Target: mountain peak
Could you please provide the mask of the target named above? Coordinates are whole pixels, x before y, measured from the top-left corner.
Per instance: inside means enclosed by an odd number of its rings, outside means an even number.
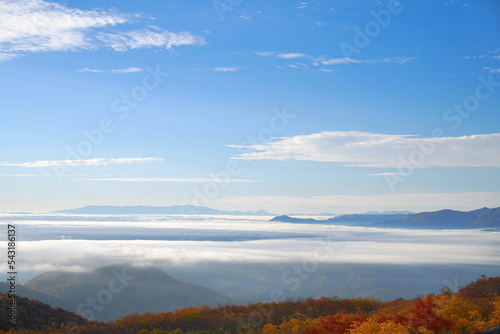
[[[225,296],[215,291],[175,279],[157,267],[132,263],[110,265],[85,272],[52,271],[41,274],[27,282],[24,286],[28,293],[37,294],[41,296],[47,296],[47,302],[53,307],[63,307],[69,310],[80,314],[91,320],[110,321],[135,312],[140,313],[152,312],[153,313],[174,311],[176,309],[205,305],[214,306],[220,304],[242,304],[240,300]],[[82,307],[88,297],[96,296],[103,291],[112,296],[111,302],[100,312],[95,312],[89,307]]]

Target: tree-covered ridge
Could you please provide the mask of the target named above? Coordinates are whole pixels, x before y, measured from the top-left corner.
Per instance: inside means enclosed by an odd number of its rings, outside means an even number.
[[[338,333],[359,334],[380,333],[421,334],[444,333],[480,333],[488,329],[500,325],[500,277],[487,278],[483,276],[474,282],[461,288],[455,294],[445,287],[438,296],[430,295],[412,300],[399,299],[389,302],[384,302],[366,298],[348,299],[331,298],[309,299],[301,301],[285,301],[274,303],[256,303],[244,306],[228,305],[215,308],[203,307],[182,309],[167,313],[131,315],[110,323],[100,323],[94,322],[70,327],[55,323],[40,330],[13,330],[9,332],[0,330],[0,333],[80,333],[84,334],[111,333],[138,334],[164,334],[253,333],[260,334],[297,333],[309,334]]]
[[[62,324],[81,325],[88,323],[86,319],[78,315],[60,308],[55,308],[36,300],[15,296],[16,316],[16,322],[15,329],[31,329],[35,330],[48,328],[53,326]],[[9,294],[0,293],[0,329],[10,328],[12,327],[9,323],[10,319],[8,316],[12,299],[9,298]],[[0,330],[0,334],[5,331]]]

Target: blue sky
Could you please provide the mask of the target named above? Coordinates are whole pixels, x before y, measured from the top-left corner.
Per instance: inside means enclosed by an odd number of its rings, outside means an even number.
[[[2,97],[0,131],[0,211],[48,211],[88,205],[159,205],[192,204],[231,210],[265,210],[275,213],[362,212],[372,210],[431,210],[444,208],[469,209],[500,206],[500,5],[495,1],[245,1],[75,1],[0,0],[0,91]]]

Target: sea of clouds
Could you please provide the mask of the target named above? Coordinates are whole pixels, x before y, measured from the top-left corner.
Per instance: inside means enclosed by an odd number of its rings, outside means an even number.
[[[314,224],[301,224],[270,222],[268,217],[246,216],[154,215],[106,216],[98,215],[74,216],[65,215],[40,217],[36,220],[23,220],[18,214],[11,222],[17,227],[19,271],[40,272],[50,270],[89,270],[101,265],[126,262],[157,264],[162,263],[181,264],[194,264],[202,262],[238,262],[259,263],[292,262],[390,264],[457,264],[496,265],[500,256],[500,232],[477,230],[422,230],[390,229]],[[6,249],[6,243],[2,241],[2,247]],[[1,220],[9,219],[4,215]]]

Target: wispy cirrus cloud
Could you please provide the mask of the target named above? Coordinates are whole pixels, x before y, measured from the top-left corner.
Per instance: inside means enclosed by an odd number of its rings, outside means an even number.
[[[162,30],[154,31],[147,29],[142,29],[128,32],[112,33],[100,33],[96,37],[106,45],[117,51],[125,51],[131,49],[162,47],[169,49],[174,46],[191,45],[202,45],[205,43],[202,37],[194,35],[189,32],[183,32],[175,33]]]
[[[302,53],[279,53],[281,54],[277,54],[277,56],[278,58],[289,59],[301,58],[306,57],[310,57],[309,55]]]
[[[368,174],[371,176],[387,176],[398,175],[402,175],[405,173],[397,172],[383,172],[385,173],[380,173]]]
[[[496,60],[500,59],[500,48],[498,48],[496,49],[487,51],[487,52],[482,54],[476,55],[472,55],[464,56],[463,58],[468,60],[475,59],[485,59],[483,58],[490,59],[496,59]]]
[[[324,65],[328,65],[351,64],[368,64],[385,63],[389,63],[402,64],[411,60],[418,58],[419,57],[389,57],[376,60],[357,60],[349,58],[344,58],[318,59],[319,62]]]
[[[84,166],[100,166],[114,164],[134,164],[141,163],[162,162],[165,160],[161,158],[157,158],[150,157],[146,158],[121,158],[113,159],[99,158],[89,159],[67,160],[53,160],[37,161],[21,163],[0,163],[0,166],[11,166],[27,168],[37,168],[59,166],[67,166],[71,167]]]
[[[214,70],[212,71],[219,72],[234,72],[242,69],[242,67],[216,67],[212,69]]]
[[[255,55],[263,56],[268,57],[273,56],[277,53],[275,52],[254,52]]]
[[[285,59],[291,59],[307,57],[311,57],[310,55],[302,53],[285,53],[273,52],[269,51],[271,52],[254,52],[255,56],[256,55],[267,57],[275,57]]]
[[[74,72],[83,73],[102,73],[106,72],[105,70],[101,70],[86,68],[87,67],[80,69],[79,69]]]
[[[74,72],[83,73],[109,73],[118,74],[133,73],[145,71],[144,70],[143,68],[131,67],[122,69],[106,70],[91,69],[84,67],[86,68],[79,69]]]
[[[118,51],[140,48],[163,47],[168,49],[174,46],[187,45],[200,45],[204,43],[204,39],[188,32],[175,33],[156,28],[141,29],[127,32],[107,32],[100,30],[129,23],[135,23],[142,18],[140,14],[127,14],[119,13],[114,10],[82,10],[53,2],[40,0],[5,0],[0,3],[0,61],[9,60],[29,53],[40,52],[93,50],[105,47]],[[100,29],[96,34],[95,29]]]
[[[361,63],[362,61],[349,58],[333,58],[331,59],[322,60],[321,63],[321,64],[326,65],[331,65],[346,64],[357,63]]]
[[[119,69],[111,70],[108,72],[120,74],[125,73],[130,73],[143,72],[144,70],[143,68],[131,67],[127,67],[129,68]]]
[[[232,159],[262,160],[266,159],[275,160],[296,160],[346,163],[349,166],[400,168],[402,159],[407,159],[415,152],[421,152],[424,157],[417,167],[421,168],[434,166],[451,167],[500,167],[500,133],[453,137],[428,138],[409,135],[392,135],[353,131],[349,132],[326,132],[280,138],[276,141],[258,145],[243,146],[233,145],[228,146],[253,149],[255,151],[238,155]]]
[[[213,182],[219,180],[219,179],[215,178],[90,178],[86,179],[73,179],[79,181],[99,181],[122,182],[130,182],[134,183],[153,182],[162,182],[195,183],[208,183]],[[221,179],[220,182],[229,183],[249,183],[264,182],[261,180],[234,179],[233,179]]]
[[[271,51],[266,51],[264,52],[254,52],[253,54],[258,56],[276,58],[287,60],[302,58],[306,58],[310,61],[312,65],[317,66],[344,65],[342,64],[372,64],[387,63],[402,64],[420,57],[388,57],[380,59],[354,59],[345,57],[341,58],[329,58],[325,56],[314,57],[308,54],[302,53],[283,53]],[[294,68],[298,68],[298,65],[303,65],[305,64],[289,64],[289,66]]]

